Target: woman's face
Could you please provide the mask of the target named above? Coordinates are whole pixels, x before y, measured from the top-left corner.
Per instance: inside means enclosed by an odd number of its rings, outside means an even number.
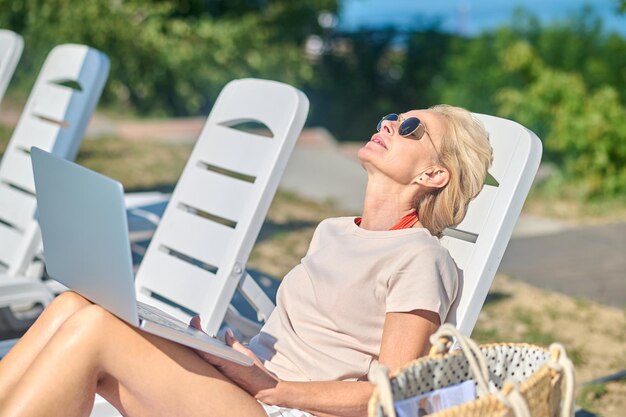
[[[441,146],[443,127],[445,122],[442,116],[435,112],[428,110],[414,110],[404,113],[400,113],[400,119],[396,121],[382,120],[380,131],[374,133],[370,140],[359,150],[358,156],[361,163],[370,175],[383,175],[402,185],[408,185],[422,174],[438,164],[438,153]],[[410,117],[418,117],[426,129],[423,135],[419,140],[415,135],[403,136],[399,133],[400,123]]]

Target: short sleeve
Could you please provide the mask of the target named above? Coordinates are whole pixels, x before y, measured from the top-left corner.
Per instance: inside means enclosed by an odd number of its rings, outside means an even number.
[[[386,307],[386,312],[407,312],[419,309],[438,313],[440,317],[440,323],[444,323],[457,294],[458,286],[458,273],[455,263],[446,251],[440,250],[423,250],[413,257],[411,261],[390,276],[387,284]]]

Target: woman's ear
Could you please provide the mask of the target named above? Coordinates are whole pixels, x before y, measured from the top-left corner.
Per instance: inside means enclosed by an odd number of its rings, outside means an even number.
[[[450,178],[450,174],[448,170],[444,167],[440,166],[433,166],[419,175],[415,180],[416,184],[423,185],[428,187],[437,188],[441,188],[445,187],[448,183]]]

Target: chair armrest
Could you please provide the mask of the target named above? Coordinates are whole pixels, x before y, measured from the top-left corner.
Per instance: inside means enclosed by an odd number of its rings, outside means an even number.
[[[166,194],[158,192],[144,192],[140,193],[131,193],[125,194],[125,206],[127,211],[130,241],[133,243],[148,241],[152,238],[154,232],[160,221],[166,206],[170,198],[170,194]]]
[[[257,312],[257,314],[259,321],[266,321],[269,316],[275,307],[274,304],[248,272],[246,272],[239,283],[238,287],[240,292],[244,297]]]
[[[231,304],[228,307],[224,319],[224,323],[233,330],[238,333],[237,337],[239,337],[241,342],[248,342],[249,340],[260,332],[262,325],[244,316]]]
[[[41,281],[34,281],[20,277],[0,277],[0,307],[40,303],[45,307],[54,299],[54,295]]]

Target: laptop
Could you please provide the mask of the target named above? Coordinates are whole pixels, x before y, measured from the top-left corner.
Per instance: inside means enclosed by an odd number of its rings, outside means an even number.
[[[33,146],[31,150],[39,220],[47,272],[54,279],[130,324],[147,332],[243,365],[251,366],[254,360],[222,342],[194,328],[157,308],[138,301],[136,297],[123,185],[119,182],[67,160],[55,156]]]

